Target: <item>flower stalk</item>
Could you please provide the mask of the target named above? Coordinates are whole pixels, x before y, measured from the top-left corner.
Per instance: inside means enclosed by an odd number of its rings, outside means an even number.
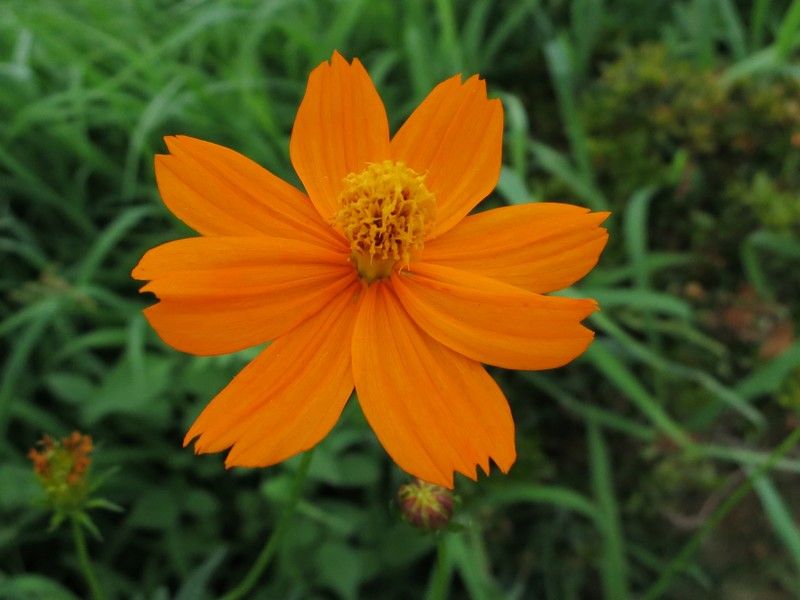
[[[245,577],[232,589],[222,596],[221,600],[238,600],[247,596],[260,579],[280,545],[293,516],[307,477],[313,454],[313,449],[306,452],[302,455],[300,464],[294,476],[291,492],[282,514],[272,534],[267,540],[263,548]]]
[[[101,588],[94,572],[91,560],[88,553],[84,534],[80,524],[77,519],[74,517],[70,519],[73,541],[77,554],[81,570],[88,586],[93,600],[105,600],[105,595]]]
[[[447,546],[447,532],[440,532],[437,536],[437,557],[430,590],[429,600],[443,600],[447,599],[449,574],[449,560]]]

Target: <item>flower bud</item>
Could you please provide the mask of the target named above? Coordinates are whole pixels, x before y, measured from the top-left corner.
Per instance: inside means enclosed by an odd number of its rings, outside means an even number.
[[[398,491],[398,497],[401,513],[406,521],[416,527],[430,531],[441,529],[447,525],[452,515],[454,501],[452,492],[446,488],[417,479],[413,482],[401,486]]]
[[[87,473],[91,460],[89,456],[93,448],[91,437],[76,431],[58,441],[46,434],[37,444],[37,448],[30,449],[28,456],[33,463],[34,471],[47,496],[47,500],[53,509],[64,512],[78,511],[84,504],[88,495]]]

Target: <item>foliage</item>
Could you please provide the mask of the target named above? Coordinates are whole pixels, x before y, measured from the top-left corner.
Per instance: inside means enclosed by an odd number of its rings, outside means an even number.
[[[664,44],[651,44],[625,49],[616,61],[606,64],[581,107],[586,120],[591,157],[599,181],[620,208],[633,192],[645,186],[657,186],[671,192],[673,198],[658,212],[665,230],[665,220],[677,220],[681,213],[691,215],[692,227],[658,232],[671,235],[676,246],[686,239],[698,251],[719,251],[727,239],[739,240],[750,230],[761,227],[784,234],[796,233],[800,215],[796,199],[800,191],[800,82],[790,77],[752,77],[728,84],[722,68],[708,68],[689,59],[672,56]]]

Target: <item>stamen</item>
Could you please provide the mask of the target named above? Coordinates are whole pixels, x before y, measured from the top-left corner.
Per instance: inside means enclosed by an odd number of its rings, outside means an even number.
[[[424,176],[417,173],[402,163],[388,160],[378,163],[371,163],[361,172],[349,174],[344,180],[344,187],[338,199],[339,208],[334,217],[334,225],[340,228],[351,244],[352,256],[360,276],[369,283],[389,276],[396,264],[408,265],[414,253],[422,249],[424,240],[435,220],[436,199],[424,184]]]

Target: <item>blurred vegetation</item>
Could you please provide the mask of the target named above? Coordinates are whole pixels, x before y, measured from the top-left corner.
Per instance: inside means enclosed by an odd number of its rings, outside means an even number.
[[[392,466],[352,401],[339,425],[314,454],[304,498],[254,598],[418,598],[445,582],[453,598],[794,598],[800,586],[800,532],[798,526],[800,343],[794,337],[800,313],[800,1],[678,0],[674,2],[575,0],[410,0],[401,3],[359,0],[117,0],[5,0],[0,12],[0,598],[77,598],[88,594],[66,528],[51,533],[27,451],[45,433],[59,438],[76,429],[93,436],[96,472],[118,471],[103,483],[103,495],[125,511],[92,515],[102,538],[88,540],[98,579],[110,597],[148,599],[214,597],[239,582],[277,522],[299,460],[268,469],[224,471],[221,455],[196,457],[179,443],[196,413],[255,353],[208,358],[189,357],[164,346],[145,323],[131,268],[147,248],[190,233],[158,201],[151,164],[165,134],[183,133],[234,147],[294,183],[287,140],[308,72],[336,49],[367,64],[396,128],[435,83],[454,73],[481,73],[506,107],[506,142],[501,182],[487,205],[558,199],[612,211],[610,245],[598,269],[567,294],[597,297],[604,310],[590,319],[598,339],[580,361],[551,373],[493,372],[509,397],[517,424],[519,460],[509,475],[458,481],[454,521],[436,553],[437,536],[418,532],[400,518],[394,498],[407,477]]]

